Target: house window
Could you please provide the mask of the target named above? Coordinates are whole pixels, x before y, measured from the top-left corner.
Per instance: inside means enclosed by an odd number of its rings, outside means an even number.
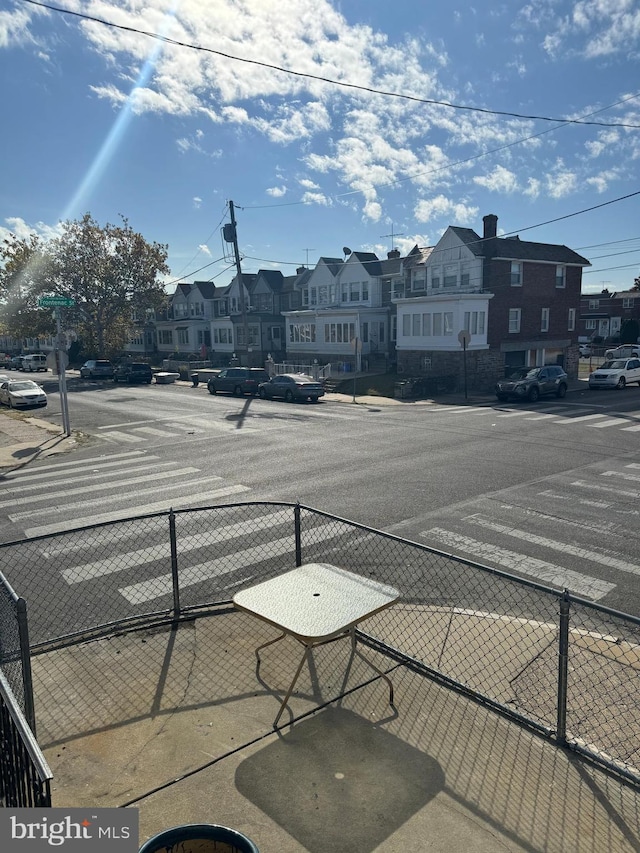
[[[412,336],[421,336],[421,314],[412,314]]]
[[[379,327],[378,340],[380,344],[386,343],[385,342],[385,325],[384,321],[380,321],[382,322],[379,322]]]
[[[144,345],[144,335],[142,331],[133,331],[129,337],[129,341],[130,345],[140,346]]]
[[[214,344],[233,344],[232,333],[231,329],[226,329],[214,329]]]
[[[541,326],[540,328],[542,332],[548,332],[549,328],[549,308],[541,308]]]
[[[350,285],[349,302],[356,302],[360,301],[360,283],[351,283]]]
[[[396,341],[397,339],[397,316],[394,315],[391,319],[391,340]],[[384,329],[384,325],[381,323],[381,329]]]
[[[304,306],[308,306],[309,304],[309,294],[308,289],[304,289],[302,292],[302,305]]]
[[[456,287],[457,281],[457,265],[445,265],[444,270],[444,275],[443,284],[445,288],[452,288]]]
[[[632,297],[626,297],[624,298],[623,299],[623,308],[629,309],[634,307],[634,298]]]
[[[588,330],[596,330],[597,326],[597,321],[593,319],[590,319],[585,321],[585,329]]]
[[[411,335],[411,315],[407,314],[403,314],[403,337],[407,337]]]
[[[441,285],[441,267],[435,267],[430,270],[431,280],[431,285],[432,289],[439,289]]]
[[[565,288],[566,284],[566,267],[563,265],[556,265],[556,275],[555,284],[556,288]]]
[[[464,328],[472,335],[484,335],[485,329],[485,312],[481,311],[474,311],[472,312],[465,312],[464,319]]]
[[[522,263],[518,262],[511,262],[510,282],[511,286],[522,286]]]
[[[589,300],[589,309],[593,310],[594,309],[598,309],[600,305],[600,303],[599,299],[591,299],[593,300]]]
[[[270,338],[275,342],[280,342],[281,338],[281,330],[279,326],[274,326],[270,328]]]
[[[431,314],[427,313],[422,314],[423,336],[431,336],[432,332],[431,331]]]
[[[165,345],[173,345],[173,334],[172,330],[158,330],[158,339],[160,344]]]
[[[517,308],[509,309],[509,333],[520,333],[521,315],[521,309]]]
[[[257,346],[259,341],[258,336],[258,326],[252,325],[248,327],[248,344],[247,341],[247,336],[245,333],[245,329],[242,325],[237,327],[236,336],[237,345]]]
[[[442,336],[443,332],[443,317],[442,313],[438,312],[433,314],[433,336]]]
[[[468,287],[470,283],[470,268],[469,264],[462,264],[461,270],[460,283],[462,287]]]
[[[575,308],[570,308],[568,312],[568,331],[575,331],[575,322],[576,312]]]
[[[453,312],[443,312],[444,332],[445,335],[453,335]]]
[[[361,325],[361,337],[362,343],[369,343],[369,326],[368,322],[363,322]]]
[[[312,286],[309,290],[309,305],[313,306],[318,304],[317,303],[317,288]]]
[[[414,292],[421,292],[425,290],[426,278],[426,273],[421,273],[418,275],[416,274],[413,279],[412,286]]]
[[[179,345],[189,345],[189,333],[187,328],[177,328],[177,340]]]

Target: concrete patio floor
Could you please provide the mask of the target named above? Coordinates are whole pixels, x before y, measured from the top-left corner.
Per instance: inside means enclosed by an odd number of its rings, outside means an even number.
[[[174,627],[162,626],[95,640],[33,658],[38,740],[53,771],[53,806],[128,806],[140,809],[140,842],[167,828],[186,823],[220,823],[246,834],[263,853],[359,853],[542,851],[553,853],[614,853],[640,850],[640,792],[506,718],[367,648],[367,655],[390,674],[395,688],[395,709],[389,706],[387,685],[357,657],[350,668],[345,697],[339,700],[351,652],[347,639],[315,649],[310,668],[305,667],[277,732],[271,725],[303,651],[289,638],[263,651],[260,672],[256,673],[254,649],[278,633],[249,616],[224,609]]]

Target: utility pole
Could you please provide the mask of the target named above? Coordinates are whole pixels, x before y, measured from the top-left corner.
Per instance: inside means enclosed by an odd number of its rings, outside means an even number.
[[[248,321],[245,299],[240,257],[237,239],[237,230],[234,207],[234,203],[230,200],[229,205],[231,221],[230,225],[225,225],[223,229],[223,234],[225,241],[233,243],[235,261],[239,286],[240,298],[240,309],[247,353],[247,366],[249,366],[250,359],[249,354],[250,351],[249,346]]]

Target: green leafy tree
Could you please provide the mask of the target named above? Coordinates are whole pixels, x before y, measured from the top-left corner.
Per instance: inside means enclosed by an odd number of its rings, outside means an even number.
[[[621,324],[620,335],[620,339],[621,343],[630,343],[634,344],[637,343],[640,332],[640,325],[636,319],[631,318],[626,320]]]
[[[88,213],[80,220],[64,223],[62,236],[53,241],[49,248],[54,293],[72,298],[75,303],[75,324],[85,351],[100,355],[112,355],[122,349],[127,342],[135,311],[141,317],[148,308],[156,309],[163,305],[166,297],[163,284],[156,279],[159,274],[168,274],[169,269],[166,263],[168,248],[165,244],[149,243],[138,233],[134,231],[123,216],[121,226],[108,224],[102,228]]]
[[[56,326],[51,311],[44,311],[38,308],[38,297],[49,285],[48,271],[49,263],[45,248],[38,237],[32,234],[27,240],[11,234],[0,247],[0,326],[3,333],[20,340],[25,338],[51,334]]]

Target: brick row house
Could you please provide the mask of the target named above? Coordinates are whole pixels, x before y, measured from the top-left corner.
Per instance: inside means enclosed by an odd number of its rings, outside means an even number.
[[[157,323],[157,345],[160,353],[200,354],[206,352],[214,365],[228,364],[233,359],[242,364],[263,365],[268,358],[303,365],[331,363],[333,370],[364,370],[384,372],[396,365],[399,374],[427,377],[450,376],[460,385],[464,370],[470,387],[488,388],[512,366],[562,363],[570,375],[577,375],[582,270],[590,261],[565,246],[497,236],[497,216],[485,215],[482,238],[473,229],[450,226],[434,247],[416,247],[404,258],[394,249],[382,260],[372,253],[346,250],[344,258],[321,257],[314,268],[299,267],[291,277],[270,269],[234,277],[229,285],[220,288],[207,281],[177,287],[167,319]],[[466,351],[458,337],[465,330]]]
[[[600,294],[584,294],[580,304],[578,333],[580,342],[591,342],[607,344],[619,343],[622,325],[625,321],[634,320],[640,325],[640,291],[632,290],[617,292],[610,292],[605,288]]]

